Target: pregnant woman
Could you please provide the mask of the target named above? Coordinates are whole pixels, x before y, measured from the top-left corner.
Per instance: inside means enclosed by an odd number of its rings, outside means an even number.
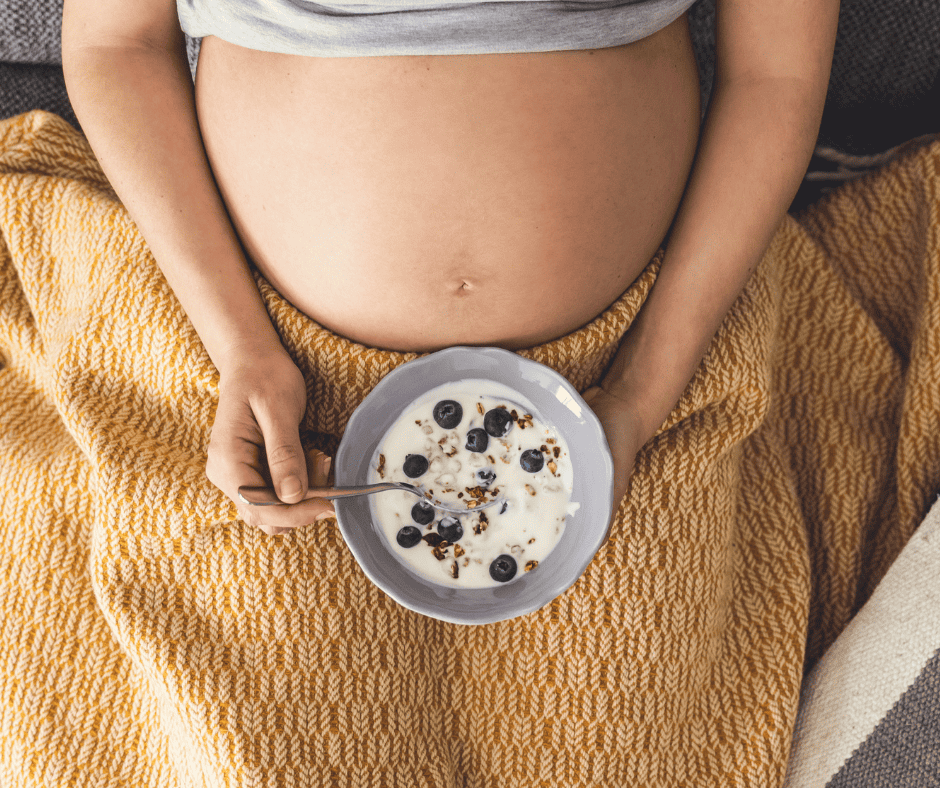
[[[65,0],[62,53],[71,100],[107,180],[73,130],[54,117],[28,116],[0,128],[0,396],[0,482],[6,479],[0,596],[16,606],[23,629],[6,628],[0,656],[0,707],[9,762],[74,772],[72,784],[488,787],[781,786],[805,669],[840,632],[940,490],[937,199],[938,149],[926,149],[831,195],[796,218],[785,216],[816,141],[837,21],[836,0],[717,0],[716,83],[703,121],[684,0],[357,3],[257,0]],[[574,584],[536,612],[481,626],[459,626],[408,610],[367,579],[323,500],[301,501],[310,484],[322,484],[352,411],[389,372],[418,353],[458,344],[502,346],[558,369],[599,414],[612,450],[620,503],[607,540]],[[237,487],[273,484],[284,506],[237,507]],[[183,31],[204,39],[194,87]]]
[[[615,459],[618,500],[626,490],[635,456],[669,413],[693,374],[719,324],[760,258],[798,187],[814,144],[826,90],[837,19],[838,0],[718,0],[716,83],[704,126],[700,130],[699,83],[685,14],[689,0],[464,3],[326,4],[230,0],[66,0],[63,28],[63,59],[70,98],[87,137],[221,374],[220,395],[209,451],[207,475],[233,501],[239,486],[272,483],[287,506],[239,510],[247,521],[274,535],[333,513],[326,500],[302,500],[308,484],[325,480],[329,459],[302,449],[297,428],[307,406],[304,379],[283,347],[260,298],[248,261],[294,306],[337,334],[378,349],[427,351],[461,343],[523,348],[557,338],[591,321],[634,281],[669,235],[659,277],[600,386],[585,393],[604,425]],[[180,22],[189,34],[204,37],[194,91]]]

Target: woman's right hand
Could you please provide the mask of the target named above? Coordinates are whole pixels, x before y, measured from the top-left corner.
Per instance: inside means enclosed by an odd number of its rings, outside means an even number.
[[[334,510],[330,502],[323,499],[302,500],[309,486],[327,486],[330,458],[319,451],[304,452],[300,442],[299,427],[306,408],[306,386],[301,372],[284,351],[263,357],[252,356],[227,367],[221,375],[219,401],[211,434],[206,472],[209,480],[235,502],[242,520],[270,535],[276,535],[320,519],[333,516]],[[255,507],[242,502],[236,494],[239,486],[273,486],[284,506]]]
[[[243,520],[272,535],[332,513],[332,504],[319,499],[275,507],[251,507],[236,498],[239,485],[274,485],[284,503],[301,501],[309,483],[325,484],[327,457],[302,452],[298,430],[306,406],[304,379],[281,344],[214,179],[200,133],[193,84],[175,0],[65,0],[62,22],[62,60],[70,101],[106,175],[140,232],[221,376],[220,396],[208,452],[207,477],[235,503]],[[300,481],[295,495],[288,495],[284,484],[291,475]]]

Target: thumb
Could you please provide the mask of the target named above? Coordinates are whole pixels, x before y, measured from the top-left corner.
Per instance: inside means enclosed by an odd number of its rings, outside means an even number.
[[[592,386],[585,390],[582,394],[582,398],[589,404],[595,399],[602,390],[599,386]]]
[[[298,424],[285,423],[283,415],[274,416],[269,413],[257,413],[257,419],[263,436],[264,450],[273,486],[280,500],[286,503],[296,503],[302,500],[308,489],[308,478],[305,455],[300,441]]]

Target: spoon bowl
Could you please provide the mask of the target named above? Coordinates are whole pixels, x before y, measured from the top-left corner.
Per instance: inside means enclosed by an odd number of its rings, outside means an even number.
[[[405,482],[383,482],[378,484],[338,487],[310,487],[302,500],[317,498],[331,500],[357,496],[368,495],[391,490],[399,490],[408,492],[428,501],[435,509],[456,514],[465,514],[472,511],[481,511],[501,502],[503,498],[497,498],[479,505],[471,505],[472,501],[461,507],[456,507],[441,501],[419,487]],[[287,505],[280,500],[272,487],[260,486],[243,486],[238,489],[238,496],[244,503],[255,506]]]

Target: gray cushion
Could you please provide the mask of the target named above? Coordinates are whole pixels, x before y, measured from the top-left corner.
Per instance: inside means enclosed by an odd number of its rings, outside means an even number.
[[[61,34],[62,0],[0,0],[0,61],[16,63],[57,64],[61,62],[60,46]]]
[[[42,109],[59,115],[77,128],[79,127],[68,98],[61,66],[23,63],[0,63],[0,118],[11,117],[35,109]]]

